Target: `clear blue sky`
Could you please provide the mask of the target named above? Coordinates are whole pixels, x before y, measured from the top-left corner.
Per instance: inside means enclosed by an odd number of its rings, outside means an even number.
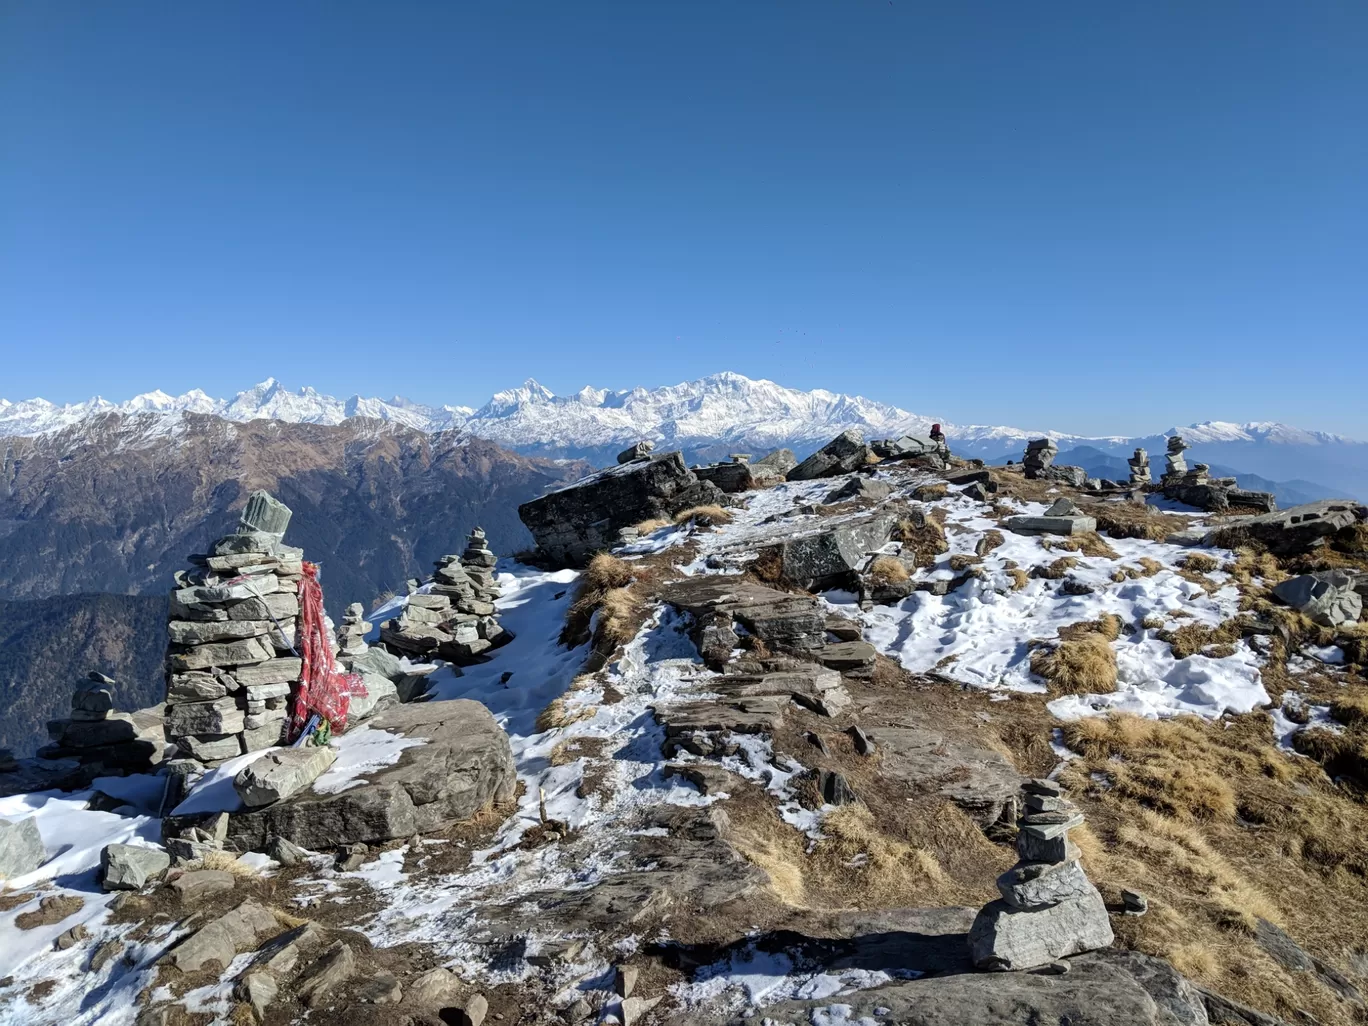
[[[852,391],[963,422],[1013,423],[1086,432],[1144,432],[1195,419],[1274,419],[1368,437],[1368,3],[1345,2],[927,3],[881,0],[510,3],[402,2],[63,3],[11,0],[0,5],[0,397],[123,398],[154,387],[228,394],[270,374],[293,386],[476,404],[531,375],[558,391],[671,383],[727,368],[791,385]]]

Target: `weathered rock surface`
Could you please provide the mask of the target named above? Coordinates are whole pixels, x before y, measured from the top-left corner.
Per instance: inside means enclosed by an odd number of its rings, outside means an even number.
[[[726,504],[725,495],[714,485],[700,481],[686,465],[680,452],[669,452],[608,468],[572,485],[521,505],[517,512],[536,540],[538,549],[547,560],[561,566],[578,566],[586,562],[594,553],[608,549],[617,542],[619,532],[645,520],[669,516],[691,506],[709,504]]]
[[[932,731],[915,728],[879,727],[868,732],[883,754],[882,770],[886,774],[902,780],[920,790],[930,791],[956,803],[982,826],[990,825],[1000,818],[1007,803],[1017,796],[1024,778],[1000,753]]]
[[[234,789],[248,808],[255,808],[288,798],[308,787],[336,761],[337,751],[329,746],[305,745],[298,748],[289,748],[269,753],[253,761],[238,772],[233,782]]]
[[[1014,533],[1029,536],[1047,534],[1067,536],[1092,532],[1096,531],[1097,523],[1095,519],[1086,515],[1074,514],[1075,515],[1054,516],[1046,515],[1032,516],[1024,515],[1007,518],[1003,526]]]
[[[374,843],[438,831],[469,818],[490,802],[511,799],[517,779],[507,736],[482,704],[464,699],[403,705],[375,716],[370,725],[426,741],[403,751],[397,763],[366,775],[367,782],[335,794],[319,794],[311,789],[297,794],[291,800],[231,816],[227,839],[242,850],[264,851],[270,839],[277,836],[314,851],[355,843]]]
[[[1032,909],[1015,908],[1003,899],[986,905],[970,932],[972,955],[976,964],[982,967],[1015,970],[1037,967],[1064,957],[1109,946],[1114,938],[1101,895],[1089,884],[1089,893],[1050,905]]]
[[[254,949],[260,939],[277,932],[280,928],[275,916],[266,908],[249,899],[229,912],[210,921],[166,954],[165,960],[183,973],[197,971],[214,962],[221,970],[226,969],[237,953]]]
[[[959,973],[898,982],[841,996],[840,1002],[850,1007],[846,1022],[869,1021],[917,1026],[1038,1026],[1048,1023],[1084,1026],[1208,1026],[1205,996],[1166,962],[1135,952],[1099,951],[1073,958],[1066,975]],[[832,1004],[832,997],[802,1001],[781,1002],[767,1007],[764,1013],[776,1022],[816,1022],[812,1010]],[[681,1024],[687,1020],[679,1016],[670,1022]]]
[[[843,484],[834,489],[824,497],[823,502],[827,504],[835,504],[848,501],[862,500],[876,502],[886,499],[892,492],[892,487],[889,483],[864,475],[854,475]]]
[[[25,875],[38,868],[47,857],[35,816],[30,816],[19,820],[0,819],[0,881]]]
[[[1283,556],[1306,552],[1323,543],[1325,539],[1368,518],[1368,506],[1347,500],[1323,500],[1253,517],[1237,519],[1210,532],[1208,538],[1211,543],[1227,547],[1235,547],[1247,540],[1258,541],[1276,555]]]
[[[140,890],[152,879],[170,867],[170,856],[163,850],[151,847],[120,844],[112,844],[105,847],[101,854],[101,874],[103,887],[107,890]]]
[[[825,644],[825,612],[820,601],[814,597],[781,592],[748,579],[717,575],[701,575],[665,584],[657,593],[661,599],[691,614],[698,625],[705,626],[717,615],[729,616],[740,622],[749,632],[759,637],[773,650],[804,654],[820,648]]]
[[[898,519],[891,513],[879,513],[872,516],[859,516],[830,523],[817,532],[803,534],[780,542],[779,547],[784,577],[807,590],[818,590],[848,582],[850,577],[867,559],[869,555],[889,542]]]
[[[1273,588],[1273,595],[1280,601],[1302,613],[1316,623],[1329,628],[1359,621],[1363,608],[1362,598],[1355,589],[1356,579],[1353,575],[1340,571],[1331,570],[1299,576],[1280,583]]]
[[[851,428],[835,438],[789,471],[786,476],[788,481],[801,481],[849,473],[867,465],[870,452],[859,429]]]
[[[757,460],[751,462],[748,466],[751,479],[751,487],[756,488],[770,487],[785,480],[786,476],[797,464],[795,454],[790,449],[778,449]]]

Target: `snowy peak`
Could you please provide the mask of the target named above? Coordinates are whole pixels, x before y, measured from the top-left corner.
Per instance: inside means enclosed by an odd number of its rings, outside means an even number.
[[[1257,421],[1240,424],[1218,421],[1208,421],[1184,427],[1171,428],[1166,434],[1179,434],[1192,443],[1241,442],[1262,442],[1272,444],[1313,445],[1338,444],[1352,444],[1353,440],[1341,435],[1306,430],[1275,422]]]

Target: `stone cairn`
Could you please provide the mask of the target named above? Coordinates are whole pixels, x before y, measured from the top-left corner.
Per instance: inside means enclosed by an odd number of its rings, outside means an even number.
[[[1044,438],[1030,441],[1022,462],[1026,479],[1033,479],[1045,477],[1052,465],[1058,453],[1057,443],[1052,439]]]
[[[1163,478],[1165,483],[1177,483],[1186,475],[1188,468],[1182,453],[1189,447],[1180,436],[1174,435],[1167,439],[1166,468]]]
[[[1152,481],[1149,461],[1147,451],[1143,448],[1136,448],[1132,457],[1127,461],[1130,469],[1129,483],[1133,488],[1148,485]]]
[[[262,490],[250,496],[237,531],[214,542],[208,555],[190,556],[194,569],[177,572],[169,610],[165,734],[183,756],[206,764],[280,744],[289,713],[289,703],[301,677],[301,659],[293,654],[300,611],[298,588],[303,574],[302,550],[282,544],[292,510]]]
[[[97,672],[91,672],[86,680],[77,686],[71,698],[70,718],[47,721],[47,729],[52,743],[38,750],[38,757],[46,759],[77,759],[83,769],[107,771],[110,775],[149,772],[159,747],[154,741],[139,737],[132,715],[114,711],[113,692],[114,680]]]
[[[349,668],[352,659],[367,652],[369,647],[365,640],[365,636],[369,629],[369,625],[366,621],[364,608],[361,603],[353,603],[346,608],[341,625],[336,629],[337,655]]]
[[[1051,780],[1030,780],[1024,785],[1026,810],[1017,833],[1018,864],[996,879],[1001,898],[988,904],[979,913],[970,932],[971,956],[978,969],[1017,970],[1051,965],[1061,958],[1108,946],[1114,940],[1104,901],[1081,867],[1079,848],[1068,839],[1068,832],[1084,823],[1084,816],[1061,793],[1060,785]]]
[[[381,624],[380,639],[389,647],[401,653],[425,656],[433,655],[457,663],[470,663],[486,651],[508,642],[512,636],[499,625],[494,604],[500,593],[492,572],[498,557],[488,548],[485,532],[477,526],[469,537],[466,549],[460,556],[446,555],[439,558],[428,593],[411,594],[402,615]]]

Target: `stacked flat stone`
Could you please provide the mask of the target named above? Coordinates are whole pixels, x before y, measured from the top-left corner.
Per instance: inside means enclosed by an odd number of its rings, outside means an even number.
[[[102,767],[112,774],[149,772],[159,747],[155,742],[139,737],[131,714],[113,711],[113,679],[93,671],[85,681],[77,686],[72,696],[70,718],[47,721],[47,729],[52,743],[38,750],[37,756],[47,759],[74,758],[84,767]]]
[[[1176,481],[1182,478],[1186,473],[1188,468],[1182,453],[1189,447],[1180,436],[1175,435],[1168,438],[1167,443],[1165,481]]]
[[[1002,898],[982,908],[970,931],[971,954],[976,967],[995,970],[1021,970],[1047,965],[1065,957],[1108,946],[1114,938],[1103,899],[1081,867],[1079,849],[1067,836],[1085,820],[1077,808],[1063,796],[1057,782],[1033,779],[1025,784],[1025,813],[1018,828],[1017,845],[1020,861],[996,880]]]
[[[1034,479],[1045,475],[1054,462],[1058,452],[1058,445],[1053,439],[1044,438],[1030,441],[1022,461],[1025,475],[1029,479]]]
[[[498,558],[488,547],[485,532],[477,526],[469,537],[466,549],[460,556],[448,555],[439,558],[428,594],[410,594],[405,610],[398,618],[386,621],[381,626],[381,640],[390,647],[404,653],[435,656],[456,663],[470,662],[486,651],[512,639],[499,623],[494,608],[500,593],[493,570]]]
[[[214,763],[280,743],[303,666],[293,652],[300,610],[297,588],[302,577],[302,550],[282,543],[292,511],[263,491],[250,498],[237,532],[215,541],[207,555],[190,556],[194,569],[175,574],[177,587],[170,599],[165,729],[167,741],[175,743],[183,756],[204,763]]]
[[[342,624],[336,630],[337,655],[349,668],[351,659],[368,651],[369,647],[364,639],[370,625],[366,622],[364,608],[361,603],[351,603],[344,612]]]
[[[1134,487],[1150,484],[1152,480],[1149,461],[1147,451],[1143,448],[1136,448],[1132,457],[1127,461],[1130,469],[1129,484]]]

